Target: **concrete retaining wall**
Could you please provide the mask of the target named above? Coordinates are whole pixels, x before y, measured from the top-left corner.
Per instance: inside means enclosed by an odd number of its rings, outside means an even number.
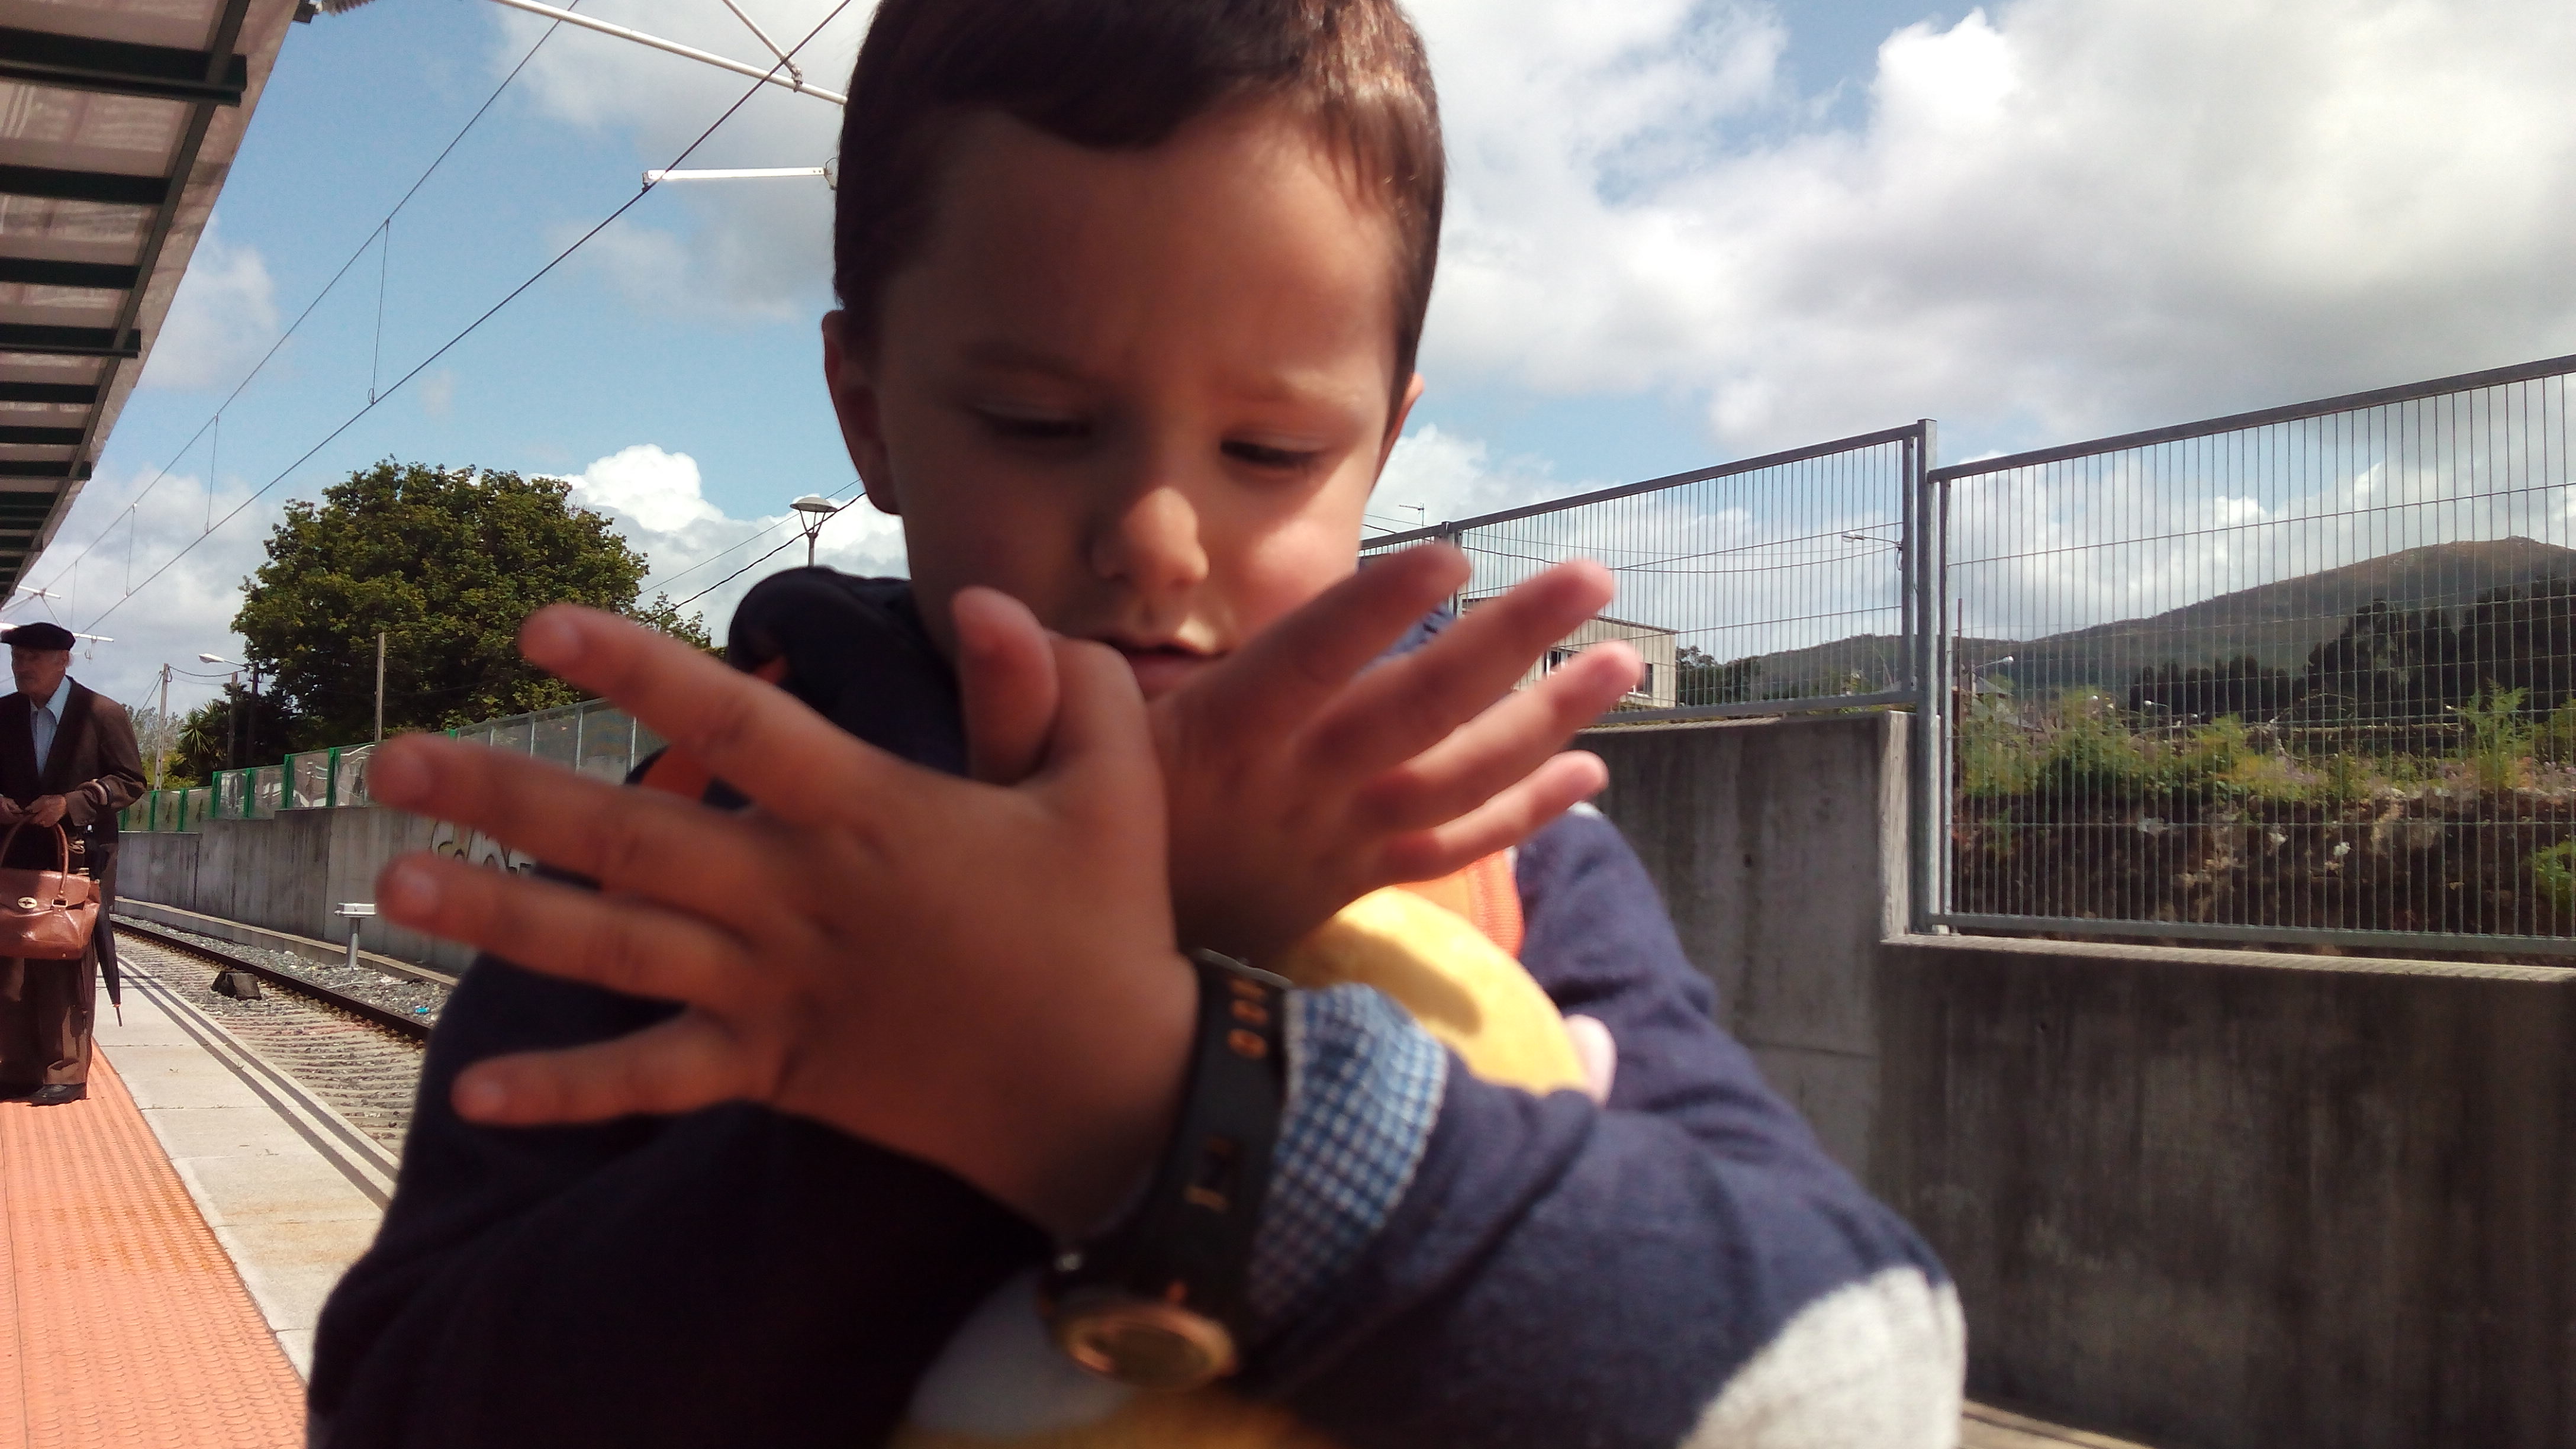
[[[346,943],[346,921],[333,910],[341,902],[374,900],[374,877],[386,862],[404,852],[432,849],[472,856],[474,851],[458,848],[455,829],[389,809],[354,808],[285,811],[268,820],[211,820],[196,834],[131,833],[120,839],[118,876],[121,895],[334,943]],[[453,973],[471,963],[471,950],[371,919],[363,929],[362,942],[369,949]]]
[[[1905,834],[1905,714],[1871,713],[1799,720],[1626,727],[1589,733],[1580,742],[1608,763],[1612,783],[1597,803],[1626,833],[1660,888],[1690,958],[1718,989],[1720,1021],[1749,1048],[1771,1082],[1807,1116],[1830,1151],[1867,1181],[1880,1086],[1880,1031],[1873,980],[1878,943],[1904,929],[1908,903]]]
[[[2576,971],[1949,938],[1889,946],[1878,982],[1884,1070],[1874,1184],[1932,1240],[1958,1278],[1971,1325],[1972,1389],[2169,1446],[2246,1449],[2296,1445],[2510,1448],[2576,1444],[2576,1395],[2570,1395],[2570,1103],[2576,1103]]]
[[[1626,831],[1666,896],[1692,960],[1720,986],[1722,1015],[1838,1156],[1918,1225],[1956,1274],[1970,1322],[1971,1392],[2170,1449],[2508,1449],[2576,1445],[2576,1262],[2569,1162],[2576,1138],[2576,971],[1903,934],[1905,719],[1844,715],[1804,721],[1607,731],[1585,737],[1612,767],[1603,807]]]

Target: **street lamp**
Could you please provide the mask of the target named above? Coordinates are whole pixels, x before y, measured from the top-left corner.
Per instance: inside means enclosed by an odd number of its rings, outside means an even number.
[[[844,506],[819,495],[809,494],[795,499],[790,505],[791,509],[800,515],[798,523],[808,542],[808,566],[813,567],[816,561],[816,544],[820,529],[824,523]]]
[[[252,677],[249,699],[251,711],[245,720],[239,697],[234,695],[228,713],[233,717],[228,726],[227,758],[235,763],[232,768],[239,768],[237,761],[245,755],[256,755],[256,710],[259,682],[258,666],[250,666]],[[198,657],[200,661],[233,670],[229,683],[237,687],[243,665],[214,654],[201,652]],[[235,750],[236,739],[241,747]]]

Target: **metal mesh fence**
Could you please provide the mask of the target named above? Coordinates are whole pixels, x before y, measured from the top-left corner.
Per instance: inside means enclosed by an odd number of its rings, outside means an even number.
[[[370,805],[365,772],[374,746],[361,745],[302,752],[287,757],[281,764],[217,772],[209,786],[151,791],[119,815],[120,831],[198,832],[206,819],[264,819],[282,810]],[[544,711],[481,722],[451,732],[454,738],[521,751],[615,784],[664,743],[660,736],[606,701],[592,700]]]
[[[1934,471],[1948,556],[1936,654],[1947,695],[1949,780],[1931,836],[1948,844],[1945,921],[1955,925],[2149,936],[2576,952],[2576,493],[2571,493],[2570,358]]]
[[[1620,592],[1607,613],[1570,637],[1532,672],[1541,674],[1589,643],[1620,637],[1635,644],[1646,663],[1645,677],[1620,707],[1622,718],[1639,720],[1775,713],[1911,701],[1916,696],[1920,559],[1913,528],[1920,473],[1929,450],[1929,424],[1915,425],[1370,540],[1362,560],[1433,539],[1453,543],[1467,553],[1475,572],[1457,602],[1467,610],[1562,561],[1590,557],[1613,570]]]

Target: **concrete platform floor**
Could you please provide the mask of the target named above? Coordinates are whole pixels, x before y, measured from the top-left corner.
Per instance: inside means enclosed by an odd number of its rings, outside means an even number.
[[[340,1276],[371,1242],[392,1187],[396,1157],[297,1083],[247,1051],[174,990],[139,974],[129,977],[121,1027],[102,1002],[96,1037],[212,1232],[230,1256],[283,1352],[299,1374],[309,1373],[313,1335],[322,1303]]]

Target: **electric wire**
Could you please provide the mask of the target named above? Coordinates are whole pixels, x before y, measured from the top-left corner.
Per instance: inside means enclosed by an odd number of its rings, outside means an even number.
[[[551,23],[366,237],[212,413],[130,501],[128,507],[138,506],[210,430],[219,448],[221,418],[358,263],[399,214],[520,75],[563,22]],[[58,582],[105,539],[114,526],[110,524],[48,582]],[[211,449],[208,474],[209,532],[213,529],[212,505],[216,484],[215,454]],[[380,272],[377,330],[380,347],[383,300],[383,279]],[[29,595],[23,591],[0,606],[4,608]],[[567,0],[567,8],[576,8],[580,0]]]
[[[769,522],[729,547],[665,576],[649,577],[638,589],[650,588],[665,592],[679,580],[709,566],[775,532],[778,528],[791,525],[795,520],[791,517],[783,517]],[[846,508],[856,501],[857,493],[853,492],[851,498],[844,500],[834,497],[841,508]],[[852,480],[852,487],[859,487],[858,480]]]
[[[195,539],[190,541],[143,580],[142,584],[92,617],[88,624],[93,628],[183,559],[208,537],[245,511],[384,402],[388,400],[619,219],[661,184],[645,181],[634,194],[384,389],[383,393],[355,411]],[[675,156],[666,169],[677,168],[769,83],[763,79],[749,88]],[[845,11],[855,0],[841,0],[789,53],[800,51]]]
[[[801,540],[801,533],[798,538],[791,538],[713,583],[686,597],[673,603],[671,607],[675,610],[691,603],[792,547]]]

